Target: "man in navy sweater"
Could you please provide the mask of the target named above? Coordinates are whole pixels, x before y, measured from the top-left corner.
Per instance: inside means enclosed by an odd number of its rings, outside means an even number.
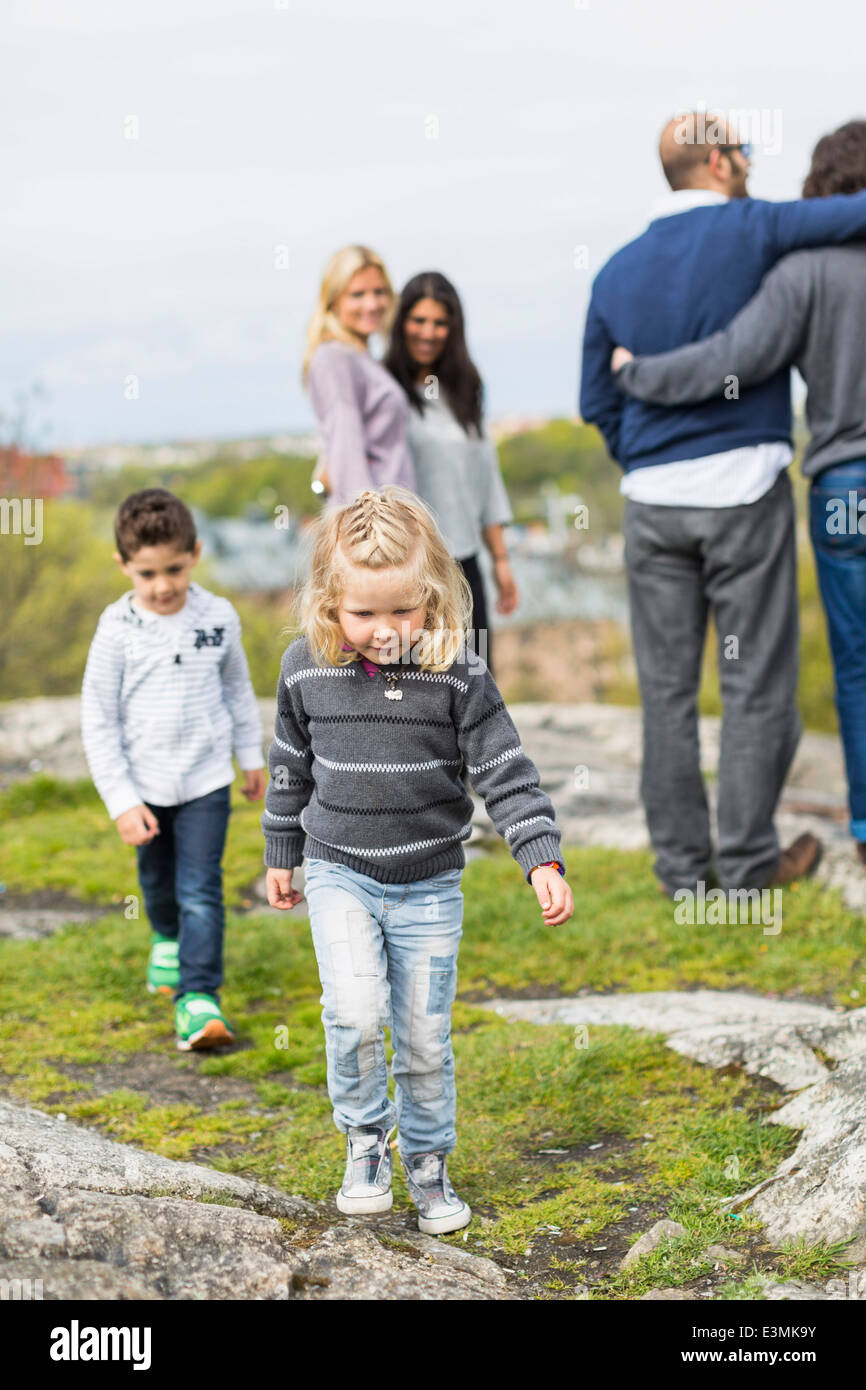
[[[815,868],[821,849],[814,836],[803,836],[782,853],[772,820],[802,729],[796,702],[798,647],[794,514],[787,467],[792,458],[790,384],[787,367],[740,395],[734,379],[724,397],[672,408],[621,395],[610,369],[611,352],[618,343],[638,354],[658,353],[699,339],[730,323],[777,259],[796,249],[866,237],[866,193],[772,204],[747,197],[750,148],[702,114],[669,121],[660,140],[660,158],[671,190],[652,211],[648,230],[609,259],[594,281],[584,335],[580,414],[600,428],[610,453],[625,472],[620,488],[627,499],[624,525],[633,638],[644,716],[642,794],[661,887],[670,894],[708,878],[713,858],[708,807],[700,767],[696,702],[708,614],[712,610],[718,638],[723,714],[718,777],[717,879],[723,888],[756,888],[789,882]]]

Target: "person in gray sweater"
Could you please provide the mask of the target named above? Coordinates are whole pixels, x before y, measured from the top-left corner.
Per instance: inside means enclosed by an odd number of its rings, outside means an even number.
[[[283,654],[263,825],[269,904],[289,910],[302,898],[291,879],[306,854],[305,887],[321,983],[329,1091],[337,1129],[347,1136],[346,1172],[336,1202],[344,1213],[382,1212],[392,1206],[390,1133],[399,1124],[399,1149],[422,1232],[439,1235],[466,1225],[472,1213],[451,1187],[444,1160],[456,1145],[456,1095],[450,1029],[463,901],[460,880],[474,809],[461,775],[467,768],[495,826],[538,898],[546,926],[559,925],[574,913],[554,811],[484,660],[466,644],[469,589],[428,508],[406,489],[390,485],[318,518],[309,579],[296,600],[301,633]],[[383,1029],[390,1023],[397,1105],[389,1099]]]
[[[866,608],[866,356],[862,351],[866,327],[866,243],[860,243],[794,252],[777,263],[766,275],[757,293],[725,329],[695,343],[657,355],[635,357],[618,346],[611,363],[619,389],[642,400],[673,407],[721,396],[736,410],[743,393],[788,364],[796,365],[808,387],[806,414],[811,435],[801,465],[810,480],[810,530],[834,663],[837,705],[849,787],[850,827],[861,863],[866,867],[866,643],[862,640]],[[817,144],[802,194],[807,198],[866,189],[866,121],[852,121]]]

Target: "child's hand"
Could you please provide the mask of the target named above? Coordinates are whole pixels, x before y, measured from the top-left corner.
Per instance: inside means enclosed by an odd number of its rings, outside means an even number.
[[[141,804],[131,808],[117,817],[116,822],[118,832],[125,843],[136,846],[148,843],[159,833],[159,824],[155,815],[148,806]]]
[[[267,898],[269,904],[273,907],[281,909],[290,909],[303,899],[303,894],[298,890],[292,888],[292,879],[293,869],[267,868],[266,880]]]
[[[539,866],[532,872],[530,881],[535,890],[543,910],[545,925],[559,925],[569,919],[574,913],[573,897],[569,886],[555,867]]]
[[[249,801],[259,800],[264,795],[267,779],[266,770],[263,768],[243,771],[243,783],[241,787],[241,794]]]

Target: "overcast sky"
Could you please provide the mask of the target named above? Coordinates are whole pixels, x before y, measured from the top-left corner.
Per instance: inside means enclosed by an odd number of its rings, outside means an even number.
[[[489,0],[152,0],[2,0],[2,303],[0,411],[16,391],[41,380],[50,397],[34,419],[47,445],[245,434],[305,428],[313,419],[298,378],[303,339],[325,258],[348,241],[365,241],[383,255],[397,289],[418,270],[438,268],[455,281],[466,307],[471,349],[487,385],[489,413],[574,414],[580,337],[590,278],[614,249],[642,230],[650,204],[665,190],[656,154],[658,132],[669,115],[688,106],[763,112],[750,192],[773,199],[797,196],[817,136],[866,111],[862,56],[866,22],[851,0],[738,0],[700,7],[667,0]],[[125,399],[124,383],[138,377],[139,399]],[[274,262],[287,247],[288,269]]]

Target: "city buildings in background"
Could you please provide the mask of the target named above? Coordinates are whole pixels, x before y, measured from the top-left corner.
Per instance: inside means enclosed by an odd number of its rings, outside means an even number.
[[[229,460],[243,461],[269,454],[282,454],[313,458],[318,454],[319,445],[316,436],[309,432],[282,432],[239,439],[222,439],[210,437],[143,444],[117,443],[73,447],[62,451],[70,472],[78,474],[85,472],[115,472],[128,465],[150,465],[155,468],[174,467],[188,467],[218,457]]]

